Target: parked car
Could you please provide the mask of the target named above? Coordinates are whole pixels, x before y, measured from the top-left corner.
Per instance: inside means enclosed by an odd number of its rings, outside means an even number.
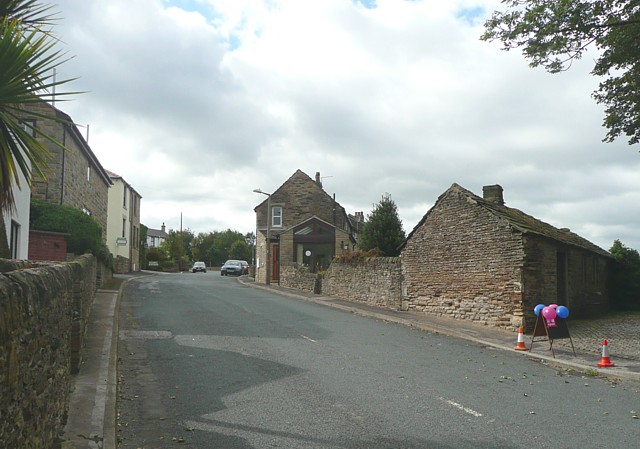
[[[229,275],[235,275],[239,276],[244,273],[244,269],[240,260],[227,260],[221,268],[220,272],[222,276]]]
[[[249,265],[247,261],[243,260],[240,261],[243,267],[243,274],[249,274]]]
[[[195,262],[192,268],[192,272],[195,273],[199,271],[206,273],[206,267],[205,263],[201,261],[196,261],[198,262]]]

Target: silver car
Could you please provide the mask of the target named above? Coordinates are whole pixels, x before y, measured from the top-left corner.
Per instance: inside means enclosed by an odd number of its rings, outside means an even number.
[[[239,276],[244,274],[244,269],[240,260],[227,260],[221,268],[220,272],[222,276],[229,275],[235,275]]]
[[[192,272],[195,273],[199,271],[206,273],[206,267],[205,263],[201,261],[196,261],[198,262],[195,262],[192,268]]]

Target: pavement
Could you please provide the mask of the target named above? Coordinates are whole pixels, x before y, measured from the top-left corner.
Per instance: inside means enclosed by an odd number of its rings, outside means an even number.
[[[468,340],[482,345],[515,352],[560,369],[574,370],[585,375],[640,382],[640,314],[623,314],[591,320],[567,320],[570,338],[553,340],[553,351],[549,350],[550,342],[539,336],[532,341],[531,335],[524,335],[525,351],[514,351],[518,341],[518,333],[461,320],[455,320],[427,315],[422,313],[404,312],[383,309],[362,303],[350,302],[333,297],[317,295],[274,285],[270,286],[257,283],[243,275],[238,281],[247,286],[266,290],[300,300],[308,301],[359,315],[404,325],[426,331]],[[119,290],[98,290],[91,312],[83,350],[83,360],[79,373],[74,377],[67,421],[62,438],[61,449],[117,449],[117,423],[116,419],[117,377],[118,311],[123,286],[129,279],[140,276],[136,275],[115,275],[124,281]],[[602,341],[608,339],[609,357],[616,367],[604,368],[596,366],[602,359]],[[139,275],[149,275],[153,272],[143,272]]]

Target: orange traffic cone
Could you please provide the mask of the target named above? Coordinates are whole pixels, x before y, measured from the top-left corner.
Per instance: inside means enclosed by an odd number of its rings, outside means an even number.
[[[602,367],[614,367],[615,365],[610,359],[609,355],[608,346],[608,342],[605,338],[603,341],[602,348],[602,356],[601,360],[597,365],[597,366]]]
[[[514,349],[517,350],[522,351],[527,350],[524,341],[523,327],[520,327],[518,333],[517,345],[516,345]]]

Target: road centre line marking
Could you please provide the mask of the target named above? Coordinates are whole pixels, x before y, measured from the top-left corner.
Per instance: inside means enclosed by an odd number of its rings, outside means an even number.
[[[305,339],[314,343],[317,343],[317,341],[310,338],[302,334],[300,334],[301,337]]]
[[[482,414],[474,410],[464,406],[463,405],[447,399],[440,397],[439,399],[444,402],[467,413],[476,417],[480,417],[483,415]]]

